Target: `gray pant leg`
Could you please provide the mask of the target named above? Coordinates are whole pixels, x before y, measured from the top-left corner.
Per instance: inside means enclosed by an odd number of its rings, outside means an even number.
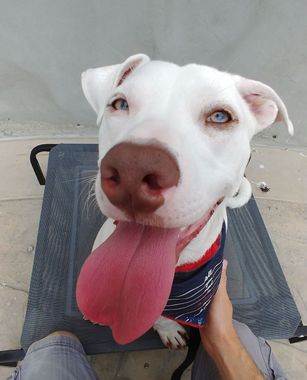
[[[50,336],[34,343],[30,346],[24,359],[7,380],[99,380],[97,376],[88,361],[86,355],[80,342],[70,336],[59,335],[55,336]]]
[[[287,380],[287,377],[281,368],[268,343],[262,338],[257,338],[245,324],[235,321],[234,320],[234,325],[242,343],[249,354],[257,366],[264,376],[266,380]],[[204,379],[209,380],[220,380],[221,378],[217,369],[212,359],[205,351],[201,345],[195,359],[192,371],[192,380],[200,380]]]

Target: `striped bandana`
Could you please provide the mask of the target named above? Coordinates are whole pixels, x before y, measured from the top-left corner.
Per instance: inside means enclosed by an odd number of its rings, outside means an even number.
[[[226,233],[226,228],[224,223],[220,234],[217,239],[209,249],[198,262],[193,265],[189,264],[180,266],[176,270],[170,296],[163,312],[162,316],[190,326],[199,328],[205,326],[210,303],[216,292],[220,281],[222,269],[223,255]]]

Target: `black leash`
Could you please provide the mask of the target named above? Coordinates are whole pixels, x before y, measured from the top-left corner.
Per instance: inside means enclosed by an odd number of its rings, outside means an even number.
[[[174,372],[171,378],[171,380],[180,380],[183,373],[194,360],[200,343],[200,338],[199,329],[195,328],[190,328],[190,337],[188,345],[188,350],[187,355],[185,359],[181,364]]]

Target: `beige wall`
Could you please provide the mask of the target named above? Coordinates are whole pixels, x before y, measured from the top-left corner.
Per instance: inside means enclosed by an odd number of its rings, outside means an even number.
[[[306,97],[307,81],[307,1],[300,0],[139,0],[0,0],[0,120],[12,119],[20,122],[33,120],[57,123],[79,123],[93,126],[95,118],[82,95],[80,85],[80,74],[85,68],[120,62],[133,53],[144,52],[153,58],[173,61],[180,64],[191,62],[203,63],[264,81],[274,87],[286,103],[295,126],[296,134],[294,138],[289,138],[283,126],[277,126],[261,135],[257,140],[266,144],[307,146],[307,130],[305,123],[307,116],[307,101]],[[276,139],[271,138],[274,133],[278,135]]]

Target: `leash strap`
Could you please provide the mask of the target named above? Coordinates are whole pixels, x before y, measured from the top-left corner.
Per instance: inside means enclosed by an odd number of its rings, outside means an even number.
[[[185,359],[180,365],[173,373],[171,380],[180,380],[183,373],[189,366],[191,364],[192,364],[195,358],[200,342],[200,338],[199,329],[195,328],[191,328],[190,331],[189,336],[190,334],[189,346],[187,354]]]

